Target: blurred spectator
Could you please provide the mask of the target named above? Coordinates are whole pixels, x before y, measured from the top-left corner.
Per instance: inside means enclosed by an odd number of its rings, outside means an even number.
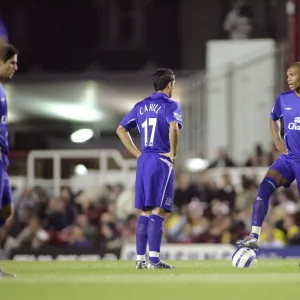
[[[176,182],[176,186],[174,194],[174,205],[175,205],[180,208],[184,205],[189,203],[194,197],[198,197],[199,195],[197,188],[194,183],[191,182],[191,178],[189,174],[187,173],[183,173],[179,174],[178,179]]]
[[[215,182],[211,180],[211,178],[208,173],[208,172],[205,171],[200,174],[199,173],[198,182],[198,190],[200,202],[205,203],[208,208],[212,200],[216,197],[218,187],[217,189],[217,187]]]
[[[298,225],[294,214],[287,213],[284,218],[283,225],[283,227],[286,233],[286,237],[287,243],[291,243],[290,242],[295,236],[299,234],[300,230],[299,225]]]
[[[67,227],[62,230],[56,234],[55,239],[55,244],[58,245],[69,245],[81,248],[86,248],[90,247],[90,244],[88,239],[84,231],[81,227],[77,225],[72,225],[74,226]]]
[[[255,147],[254,153],[252,154],[246,162],[245,165],[247,167],[268,166],[270,165],[270,158],[268,154],[264,152],[263,147],[259,144],[258,143]]]
[[[255,181],[255,180],[244,175],[242,175],[241,178],[241,188],[240,192],[236,195],[235,204],[235,209],[238,213],[239,212],[246,210],[248,207],[252,207],[253,203],[257,196],[257,193],[258,187]]]
[[[76,218],[77,212],[77,206],[74,200],[74,196],[70,188],[66,187],[63,187],[61,190],[60,198],[63,202],[65,206],[66,221],[67,225],[70,225],[74,223]]]
[[[137,215],[133,214],[132,214],[128,216],[127,219],[123,225],[121,229],[122,237],[124,243],[135,243],[136,235],[136,224],[138,219]]]
[[[113,245],[112,241],[113,242],[119,238],[120,236],[117,226],[116,220],[116,216],[112,213],[110,212],[106,212],[101,215],[99,223],[100,233],[99,238],[99,242],[100,246],[106,246],[110,248],[113,248],[109,245]]]
[[[47,222],[46,228],[51,231],[58,231],[63,229],[69,225],[67,221],[66,208],[66,203],[65,203],[58,198],[51,198],[49,202],[49,206],[47,207],[46,214],[46,224]]]
[[[24,215],[24,211],[32,209],[34,210],[37,204],[37,201],[35,201],[37,197],[37,195],[34,195],[34,191],[29,187],[26,187],[18,200],[15,205],[15,213],[17,214],[18,220],[22,220],[22,216]]]
[[[268,158],[268,165],[270,165],[276,160],[279,155],[279,153],[277,149],[276,148],[274,143],[271,143],[269,151],[267,154]]]
[[[116,200],[116,211],[117,219],[122,222],[127,221],[132,212],[134,208],[135,194],[133,190],[126,190],[122,189],[122,191],[117,195]]]
[[[227,174],[223,174],[222,176],[223,182],[222,187],[218,189],[218,199],[220,200],[229,207],[230,210],[233,210],[235,206],[236,192],[231,180],[230,176]]]
[[[219,148],[218,150],[216,159],[212,161],[208,167],[209,168],[226,167],[235,167],[236,165],[233,161],[228,155],[228,154],[227,150],[223,148]]]
[[[28,224],[15,238],[11,237],[7,238],[4,248],[5,251],[8,252],[15,248],[25,247],[26,248],[38,249],[48,242],[50,237],[48,233],[42,228],[41,224],[41,220],[39,220],[39,219],[35,217],[30,220]]]
[[[98,236],[97,228],[91,225],[86,215],[82,214],[81,214],[77,216],[77,217],[75,225],[82,229],[84,236],[86,237],[89,244],[92,245],[96,243]]]
[[[245,1],[240,0],[236,1],[235,0],[232,10],[229,11],[225,19],[223,26],[224,26],[224,30],[228,33],[228,37],[231,39],[245,39],[250,38],[253,31],[252,10],[250,6],[245,3]]]
[[[23,247],[37,249],[50,245],[58,247],[97,248],[119,249],[123,243],[133,243],[135,239],[135,230],[137,219],[137,213],[134,207],[134,189],[124,189],[121,184],[101,186],[89,189],[76,196],[72,192],[69,188],[62,188],[59,197],[55,198],[46,189],[26,187],[15,202],[15,212],[0,233],[0,246],[8,253],[14,249]],[[242,173],[240,186],[234,184],[229,172],[220,173],[218,181],[214,174],[215,170],[206,170],[197,175],[198,181],[192,181],[192,175],[187,173],[179,173],[176,184],[173,213],[168,215],[164,227],[163,241],[169,243],[234,243],[248,233],[251,228],[252,207],[257,193],[257,185],[258,179],[255,175],[249,176]],[[262,247],[281,247],[285,245],[300,245],[300,201],[296,183],[288,189],[280,189],[271,197],[268,216],[262,230],[261,241]],[[262,149],[256,146],[256,154],[263,155]]]
[[[260,243],[262,248],[281,247],[285,246],[285,240],[284,233],[280,230],[277,229],[273,227],[272,223],[267,219],[266,219],[263,225],[262,230],[261,239],[261,243]]]

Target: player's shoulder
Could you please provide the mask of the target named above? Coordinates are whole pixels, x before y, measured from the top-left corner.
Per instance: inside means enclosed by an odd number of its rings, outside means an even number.
[[[179,102],[176,101],[171,98],[167,98],[170,104],[177,105],[179,105]]]
[[[289,90],[287,91],[281,92],[278,96],[278,98],[284,98],[288,96],[294,95],[294,91]]]
[[[143,106],[147,103],[149,102],[149,97],[147,97],[143,99],[136,103],[134,107],[137,107],[135,108],[142,106]]]
[[[168,106],[173,108],[174,107],[180,107],[180,106],[179,102],[176,101],[170,98],[166,98],[166,103]]]

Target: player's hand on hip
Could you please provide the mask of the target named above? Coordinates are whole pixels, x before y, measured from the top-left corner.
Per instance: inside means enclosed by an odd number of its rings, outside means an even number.
[[[275,146],[278,151],[283,154],[287,155],[288,153],[287,147],[286,146],[284,142],[285,141],[280,140],[276,140],[278,141],[275,141]]]
[[[159,154],[168,158],[171,160],[172,164],[175,164],[176,157],[172,157],[171,154],[172,153],[159,153]]]

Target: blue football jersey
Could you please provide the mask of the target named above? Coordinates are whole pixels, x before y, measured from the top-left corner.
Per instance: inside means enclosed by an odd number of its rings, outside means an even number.
[[[296,96],[295,91],[289,91],[280,94],[277,98],[275,104],[271,113],[272,120],[276,121],[282,117],[284,124],[284,138],[286,146],[288,150],[288,156],[294,159],[300,160],[300,97]]]
[[[9,149],[8,140],[8,125],[7,106],[7,101],[4,89],[2,84],[0,82],[0,119],[1,117],[0,126],[0,143],[1,151],[8,153]]]
[[[182,126],[182,115],[180,105],[175,101],[171,100],[168,96],[163,93],[157,92],[148,97],[135,105],[131,111],[124,117],[120,124],[122,126],[128,131],[136,127],[138,127],[140,134],[142,150],[144,152],[150,151],[155,152],[170,152],[169,129],[169,123],[173,121],[177,122],[180,129]]]

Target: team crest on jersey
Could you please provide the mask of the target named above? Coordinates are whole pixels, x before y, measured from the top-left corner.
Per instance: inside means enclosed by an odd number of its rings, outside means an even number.
[[[165,201],[165,205],[167,206],[171,206],[172,205],[173,199],[170,197],[168,197]]]
[[[173,114],[176,120],[181,121],[182,121],[182,116],[179,114],[175,112]]]
[[[1,102],[3,102],[7,99],[4,97],[3,97],[1,98]]]
[[[294,119],[294,123],[300,123],[300,117],[295,117]]]
[[[294,120],[295,121],[288,124],[288,129],[291,130],[295,130],[299,131],[300,129],[300,117],[295,117]]]

